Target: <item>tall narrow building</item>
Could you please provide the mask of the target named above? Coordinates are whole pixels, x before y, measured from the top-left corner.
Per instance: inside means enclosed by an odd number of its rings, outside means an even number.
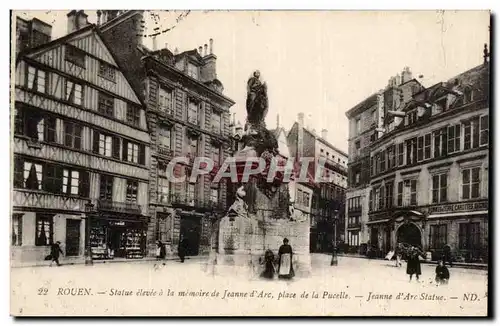
[[[112,257],[135,258],[144,257],[148,209],[148,189],[150,158],[150,141],[143,104],[123,73],[121,66],[94,25],[88,24],[86,13],[72,10],[67,16],[68,30],[66,36],[20,52],[16,62],[13,148],[14,162],[12,228],[12,263],[40,263],[50,251],[50,246],[58,240],[67,259],[77,261],[83,259],[86,238],[95,259]]]

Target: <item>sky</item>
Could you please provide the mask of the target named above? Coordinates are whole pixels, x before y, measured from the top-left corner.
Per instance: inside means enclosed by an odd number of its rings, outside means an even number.
[[[348,123],[345,112],[372,94],[385,87],[390,77],[402,72],[404,67],[409,66],[414,76],[426,87],[450,78],[481,63],[484,43],[489,43],[489,12],[483,11],[279,11],[193,11],[177,24],[176,19],[181,12],[169,12],[154,10],[159,17],[158,22],[162,30],[174,26],[172,30],[157,37],[158,48],[164,47],[166,42],[171,52],[177,47],[180,52],[193,49],[208,43],[211,37],[214,41],[214,53],[217,57],[217,75],[225,87],[224,94],[236,102],[231,111],[242,124],[245,119],[246,82],[254,70],[260,70],[262,80],[268,83],[269,109],[266,121],[268,128],[276,127],[278,114],[280,126],[289,129],[296,120],[299,112],[305,113],[305,125],[319,133],[323,128],[328,130],[327,141],[347,153]],[[53,25],[53,39],[64,36],[67,28],[66,15],[69,11],[31,11],[14,13],[24,18],[36,17]],[[155,23],[145,11],[147,33],[151,32]],[[86,10],[90,22],[97,23],[95,11]],[[144,44],[152,49],[153,43],[150,38],[144,38]]]

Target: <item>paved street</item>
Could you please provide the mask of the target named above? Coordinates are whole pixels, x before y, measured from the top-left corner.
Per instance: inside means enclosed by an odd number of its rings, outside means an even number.
[[[37,288],[46,287],[49,292],[46,298],[52,296],[72,308],[71,312],[80,311],[90,312],[97,308],[82,302],[91,297],[72,297],[57,295],[60,289],[73,288],[91,288],[92,294],[101,292],[102,300],[112,299],[113,294],[141,289],[152,289],[174,292],[175,296],[146,303],[154,298],[145,298],[138,301],[126,296],[120,296],[119,305],[117,300],[108,301],[106,309],[126,312],[128,308],[144,313],[168,314],[168,311],[158,311],[156,303],[160,300],[170,300],[169,305],[177,307],[171,311],[190,313],[205,311],[195,309],[193,300],[210,300],[199,298],[178,298],[178,291],[220,291],[219,299],[226,301],[226,305],[219,305],[211,312],[215,314],[231,314],[231,308],[245,303],[243,298],[223,298],[225,290],[240,292],[256,290],[271,292],[274,300],[273,308],[277,313],[290,311],[290,305],[296,305],[296,313],[315,311],[318,314],[338,314],[342,315],[359,314],[371,315],[408,313],[410,311],[416,315],[439,314],[441,309],[446,308],[449,314],[467,315],[486,312],[487,271],[456,268],[451,268],[451,283],[445,287],[436,287],[432,282],[435,267],[423,264],[421,282],[409,282],[404,267],[397,268],[387,261],[340,257],[338,266],[332,268],[329,255],[313,255],[312,260],[313,272],[310,278],[296,278],[292,281],[250,279],[243,269],[234,268],[232,274],[213,275],[203,259],[191,259],[183,264],[176,261],[168,261],[159,268],[155,266],[156,262],[148,261],[129,263],[117,263],[97,264],[93,266],[73,265],[58,267],[16,268],[12,270],[12,290],[26,296],[24,306],[40,305],[39,301],[41,297],[36,295]],[[399,294],[405,295],[408,293],[420,296],[442,295],[446,299],[439,301],[434,300],[402,301],[393,300]],[[294,293],[298,296],[305,291],[311,295],[314,290],[319,296],[317,300],[295,300],[278,298],[283,291]],[[463,295],[469,291],[476,293],[481,302],[463,302]],[[392,300],[370,300],[370,293],[375,294],[393,295]],[[254,314],[265,311],[249,303],[247,313]],[[349,298],[338,299],[348,294]],[[75,305],[82,300],[81,305]],[[353,307],[360,307],[356,311]]]

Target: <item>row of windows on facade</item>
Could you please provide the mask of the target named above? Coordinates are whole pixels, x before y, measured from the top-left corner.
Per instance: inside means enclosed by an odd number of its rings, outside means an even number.
[[[320,150],[320,155],[325,156],[325,157],[330,159],[331,158],[334,162],[335,160],[335,155],[332,153],[330,157],[330,153],[327,151],[325,155],[325,151],[322,147]],[[337,160],[340,165],[341,161],[345,166],[345,160],[341,160],[340,156]]]
[[[82,125],[78,123],[59,119],[48,113],[23,107],[16,108],[15,123],[15,134],[26,136],[34,140],[60,144],[78,150],[86,150],[85,142],[84,129]],[[145,165],[145,145],[134,142],[120,137],[96,130],[93,130],[93,140],[92,151],[97,154],[137,164]],[[62,124],[62,129],[57,126]],[[59,125],[58,120],[61,122]]]
[[[164,204],[171,204],[172,202],[173,188],[171,183],[168,179],[163,177],[158,177],[158,189],[157,193],[158,197],[157,202]],[[197,192],[198,187],[199,189],[199,184],[190,182],[188,179],[183,185],[183,189],[182,189],[180,194],[176,194],[175,197],[185,202],[194,206],[195,201],[198,199]],[[210,189],[210,194],[209,201],[212,203],[218,203],[220,199],[220,192],[219,183],[212,185]]]
[[[27,73],[27,80],[26,84],[28,89],[40,93],[49,94],[48,90],[51,88],[49,84],[48,74],[43,70],[32,66],[28,66]],[[78,106],[85,106],[84,101],[84,88],[82,84],[71,80],[65,79],[65,86],[63,89],[63,99],[72,104]],[[98,106],[97,111],[101,114],[112,118],[116,117],[115,106],[115,97],[105,92],[98,91]],[[140,108],[136,105],[127,102],[126,117],[125,122],[134,126],[140,126]]]
[[[174,91],[159,87],[159,97],[158,102],[160,110],[167,113],[172,116],[174,108],[173,103],[174,103],[173,99]],[[192,124],[199,125],[202,120],[202,116],[203,108],[202,103],[189,98],[188,99],[187,121]],[[222,117],[221,113],[212,108],[210,117],[211,127],[211,131],[218,134],[222,133]]]
[[[458,248],[460,250],[482,250],[480,223],[478,222],[466,222],[464,223],[458,223],[459,227]],[[430,250],[439,250],[443,249],[445,245],[449,243],[448,224],[436,224],[429,226],[429,240],[428,245]],[[355,230],[348,230],[348,242],[349,246],[359,246],[359,231]],[[354,226],[359,223],[359,217],[350,217],[348,225]]]
[[[449,184],[447,173],[435,174],[431,176],[432,181],[430,191],[432,204],[443,203],[448,202],[448,191],[449,187],[455,186],[459,187],[461,200],[477,199],[481,197],[481,168],[477,167],[462,169],[461,174],[461,182],[457,185]],[[394,191],[394,183],[389,182],[382,186],[375,188],[370,191],[370,211],[376,211],[393,207],[394,201],[393,193]],[[418,181],[415,179],[397,182],[397,191],[396,206],[402,207],[409,206],[417,206]]]
[[[84,197],[88,198],[90,189],[90,176],[89,172],[82,169],[66,167],[51,163],[45,163],[27,160],[20,157],[16,157],[14,165],[14,187],[33,190],[46,191],[51,193]],[[100,174],[99,197],[100,200],[113,201],[113,185],[115,181],[115,177],[104,174]],[[162,203],[171,203],[171,185],[168,179],[159,177],[158,180],[158,201]],[[128,203],[137,203],[138,182],[133,180],[126,180],[125,201]],[[194,201],[197,185],[194,183],[185,183],[183,193],[187,202]],[[211,188],[210,199],[213,202],[218,202],[219,198],[219,187]]]
[[[408,139],[401,143],[393,145],[371,157],[371,174],[376,175],[392,169],[398,166],[410,165],[422,162],[429,159],[445,157],[449,154],[457,153],[461,151],[469,150],[489,145],[489,115],[482,115],[471,119],[463,123],[445,127],[435,130],[424,135]]]
[[[464,95],[458,98],[453,99],[457,102],[451,103],[450,99],[446,96],[437,100],[430,108],[430,111],[422,108],[420,108],[420,112],[430,112],[430,115],[434,116],[441,113],[446,112],[451,104],[454,104],[455,107],[461,106],[474,101],[474,96],[473,91],[470,87],[466,87],[464,91]],[[421,114],[421,116],[418,115],[419,109],[417,108],[407,112],[404,118],[404,125],[407,126],[411,125],[417,122],[421,118],[426,114]],[[358,117],[355,121],[355,125],[356,135],[360,135],[362,133],[361,126],[361,117]],[[377,115],[377,109],[372,109],[370,117],[371,121],[371,125],[377,124],[378,120]]]
[[[78,196],[88,198],[90,193],[90,173],[84,169],[71,167],[62,166],[54,163],[45,163],[26,159],[16,156],[14,164],[14,188],[18,188],[43,191],[51,193]],[[113,197],[113,187],[114,177],[106,174],[100,174],[100,186],[99,199],[108,201],[112,201]],[[133,180],[126,180],[125,197],[127,203],[137,203],[138,182]]]
[[[171,150],[173,147],[174,141],[172,128],[161,128],[159,131],[159,146],[161,147],[160,151],[163,150]],[[192,157],[197,157],[199,150],[199,141],[197,137],[188,137],[188,147],[187,145],[188,153]],[[221,147],[212,144],[210,148],[210,157],[213,161],[215,166],[220,164]]]

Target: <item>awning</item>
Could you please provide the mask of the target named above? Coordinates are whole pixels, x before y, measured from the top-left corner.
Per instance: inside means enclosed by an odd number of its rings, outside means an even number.
[[[371,224],[375,224],[388,222],[391,220],[389,219],[382,219],[380,220],[369,221],[365,223],[368,225]]]
[[[437,214],[433,214],[428,216],[428,219],[434,219],[448,217],[460,216],[477,215],[482,215],[487,214],[490,212],[486,210],[483,211],[479,211],[461,212],[453,213]]]

